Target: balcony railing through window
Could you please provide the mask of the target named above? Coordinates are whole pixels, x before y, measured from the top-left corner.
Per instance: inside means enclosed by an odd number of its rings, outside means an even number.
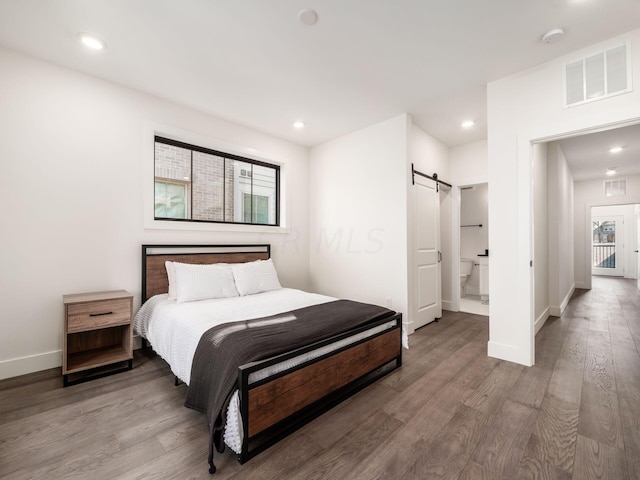
[[[616,268],[615,247],[616,247],[615,243],[598,244],[594,243],[593,245],[592,260],[592,266],[599,268]]]

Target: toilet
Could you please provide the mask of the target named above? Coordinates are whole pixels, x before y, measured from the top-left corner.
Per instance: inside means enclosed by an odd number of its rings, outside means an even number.
[[[462,297],[465,295],[464,288],[466,282],[469,276],[471,275],[473,267],[473,260],[464,258],[460,258],[460,296]]]

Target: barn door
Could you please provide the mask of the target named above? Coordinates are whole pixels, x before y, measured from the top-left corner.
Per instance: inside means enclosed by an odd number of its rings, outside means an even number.
[[[413,190],[415,197],[415,216],[413,220],[415,225],[414,254],[414,289],[413,322],[416,329],[423,326],[442,316],[441,287],[440,217],[440,200],[436,182],[415,175]]]

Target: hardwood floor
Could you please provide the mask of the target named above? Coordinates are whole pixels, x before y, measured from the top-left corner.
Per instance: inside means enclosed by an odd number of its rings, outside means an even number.
[[[536,366],[528,368],[487,357],[488,325],[487,317],[447,312],[441,321],[424,327],[411,337],[411,349],[406,351],[402,368],[348,400],[241,467],[228,451],[215,457],[218,471],[212,478],[207,471],[207,435],[204,416],[183,407],[186,386],[173,387],[173,376],[164,362],[149,352],[136,352],[134,370],[63,389],[59,368],[0,382],[0,478],[7,479],[227,479],[408,479],[640,479],[640,294],[632,280],[594,277],[592,291],[577,290],[562,318],[550,318],[536,337]]]

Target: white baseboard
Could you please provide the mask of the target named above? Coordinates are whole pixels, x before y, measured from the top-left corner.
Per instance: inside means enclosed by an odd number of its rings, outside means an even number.
[[[457,311],[455,310],[454,309],[453,302],[451,301],[446,300],[442,300],[442,309],[444,310],[453,311]]]
[[[574,287],[577,289],[587,289],[589,288],[585,282],[575,282]]]
[[[62,350],[40,354],[0,361],[0,380],[58,367],[62,367]],[[138,335],[134,335],[133,340],[133,350],[141,349],[141,340]]]
[[[537,334],[544,324],[549,317],[550,315],[550,308],[552,307],[547,307],[539,317],[535,320],[534,327],[534,335]]]
[[[59,350],[40,354],[0,361],[0,380],[58,367],[62,366],[62,351]]]
[[[415,331],[414,322],[412,321],[406,321],[406,323],[403,319],[403,325],[405,326],[405,330],[407,333],[407,335],[410,335],[414,333]]]
[[[489,341],[488,344],[488,356],[516,363],[527,366],[531,366],[533,365],[532,361],[522,349],[512,345],[502,344],[497,342]]]
[[[562,302],[560,306],[549,306],[549,312],[551,316],[560,317],[566,308],[576,288],[576,284],[574,283],[565,297]]]

